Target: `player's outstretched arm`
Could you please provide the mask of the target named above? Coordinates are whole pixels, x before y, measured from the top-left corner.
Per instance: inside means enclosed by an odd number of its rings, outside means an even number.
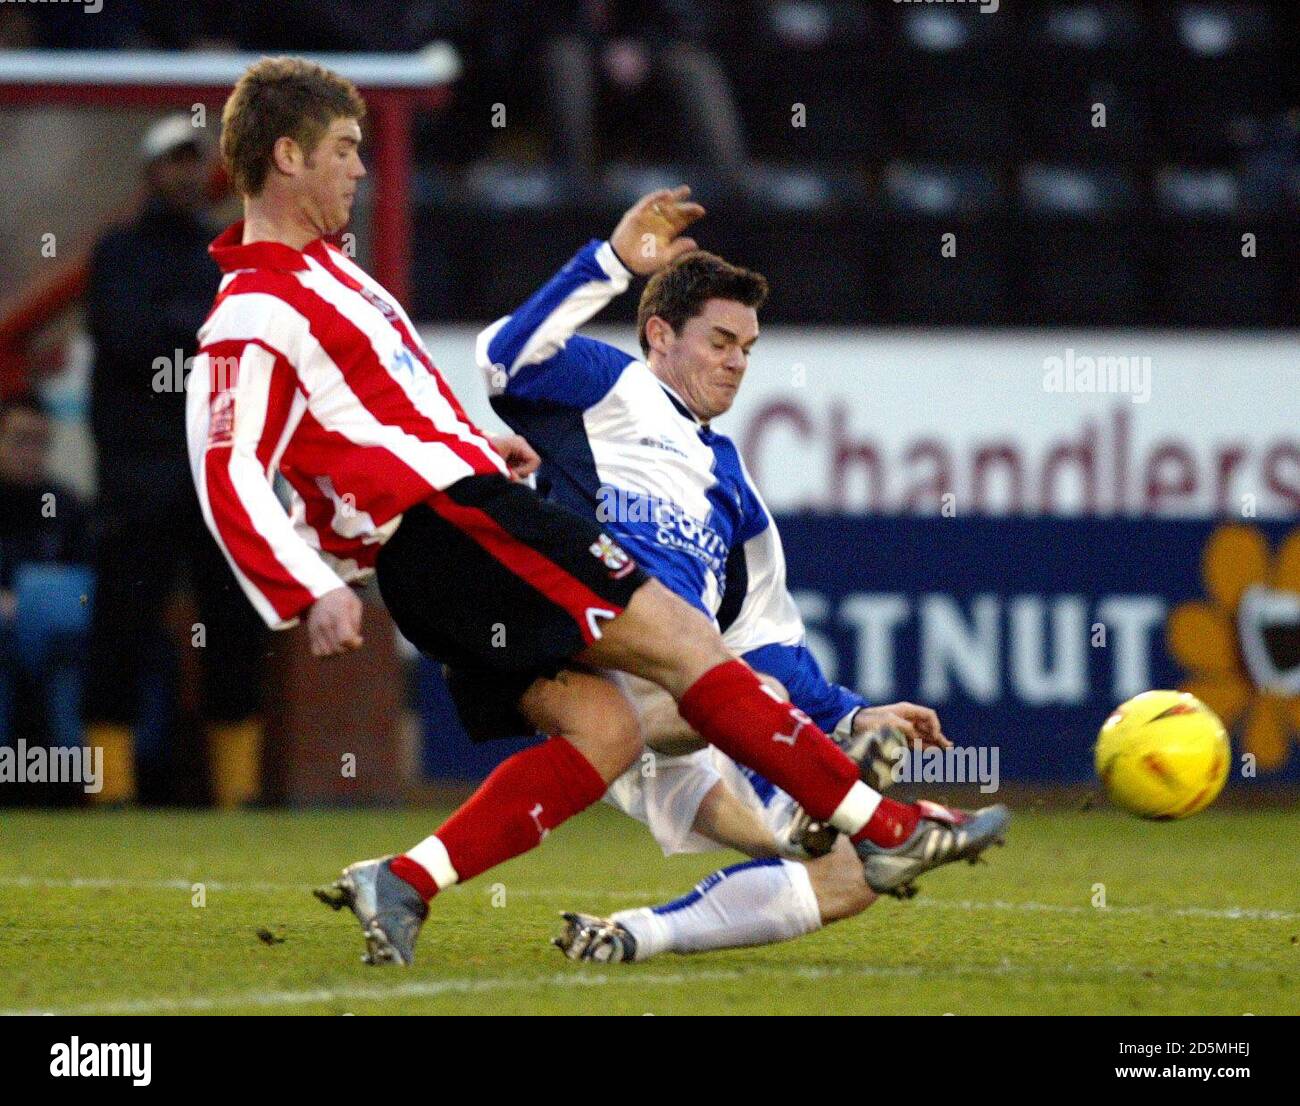
[[[615,347],[576,335],[576,331],[626,288],[633,276],[650,274],[697,245],[692,239],[682,237],[680,232],[704,214],[701,206],[688,201],[688,187],[655,191],[641,198],[623,216],[609,241],[592,240],[524,304],[480,333],[475,356],[493,398],[503,396],[529,401],[539,400],[584,408],[600,400],[633,357]]]

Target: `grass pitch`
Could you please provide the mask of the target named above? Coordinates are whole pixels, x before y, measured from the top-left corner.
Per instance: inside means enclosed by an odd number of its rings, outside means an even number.
[[[784,945],[604,967],[571,964],[547,944],[562,908],[602,912],[676,896],[733,855],[662,858],[644,829],[602,806],[553,833],[543,848],[437,900],[411,969],[372,969],[360,964],[361,938],[350,914],[329,912],[308,894],[348,862],[410,846],[434,827],[443,811],[214,813],[200,812],[81,813],[6,811],[0,819],[0,1012],[153,1013],[617,1013],[1294,1014],[1300,1011],[1300,812],[1212,810],[1183,823],[1149,824],[1112,812],[1017,811],[1006,848],[993,851],[991,865],[947,869],[923,878],[917,900],[879,902],[862,916]]]

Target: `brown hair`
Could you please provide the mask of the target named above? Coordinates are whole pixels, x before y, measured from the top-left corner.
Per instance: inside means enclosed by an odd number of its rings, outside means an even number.
[[[637,319],[638,335],[643,353],[649,352],[646,330],[647,321],[654,315],[662,318],[678,333],[687,321],[699,314],[708,300],[714,298],[737,301],[748,307],[759,308],[765,302],[769,291],[766,279],[759,273],[736,266],[709,252],[698,250],[687,253],[653,275],[645,287],[640,300]]]
[[[249,67],[239,79],[226,102],[222,114],[221,154],[236,191],[253,197],[260,193],[273,163],[274,145],[280,137],[291,137],[309,156],[336,118],[363,119],[366,105],[351,81],[314,62],[292,57],[265,57]]]

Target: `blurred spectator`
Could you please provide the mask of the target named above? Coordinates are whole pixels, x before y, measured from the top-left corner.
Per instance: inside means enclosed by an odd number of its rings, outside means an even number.
[[[206,249],[215,232],[205,215],[207,158],[188,116],[176,114],[148,129],[140,146],[149,198],[134,222],[109,232],[94,249],[86,297],[87,323],[96,348],[91,385],[91,423],[98,454],[99,526],[97,581],[86,704],[90,743],[104,749],[105,786],[96,798],[106,802],[130,801],[135,795],[134,727],[139,723],[142,660],[162,633],[168,599],[186,581],[198,607],[199,623],[187,645],[197,646],[203,673],[202,714],[209,723],[208,744],[213,795],[224,806],[255,798],[260,786],[261,730],[257,717],[265,631],[205,528],[189,471],[185,435],[183,371],[218,285],[218,272]]]
[[[541,5],[537,25],[546,92],[559,162],[579,180],[591,180],[598,165],[597,106],[602,87],[620,98],[650,94],[657,106],[669,100],[675,104],[683,144],[678,154],[684,160],[710,165],[722,183],[735,187],[741,183],[747,158],[742,126],[728,79],[716,58],[703,46],[709,5],[678,0],[569,0]]]
[[[32,715],[17,711],[18,703],[40,703],[50,744],[70,748],[81,746],[80,705],[89,622],[91,578],[87,514],[73,493],[47,479],[51,430],[49,418],[39,402],[30,396],[20,396],[0,404],[0,745],[12,744],[19,732],[28,739],[40,736],[29,723]]]

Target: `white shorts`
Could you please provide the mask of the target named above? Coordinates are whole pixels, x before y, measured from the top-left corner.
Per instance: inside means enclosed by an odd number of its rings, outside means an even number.
[[[787,820],[793,800],[769,781],[744,768],[711,746],[689,755],[672,757],[657,754],[639,761],[610,785],[604,800],[647,826],[665,855],[716,851],[726,847],[693,831],[694,820],[704,796],[720,782],[773,829]]]

